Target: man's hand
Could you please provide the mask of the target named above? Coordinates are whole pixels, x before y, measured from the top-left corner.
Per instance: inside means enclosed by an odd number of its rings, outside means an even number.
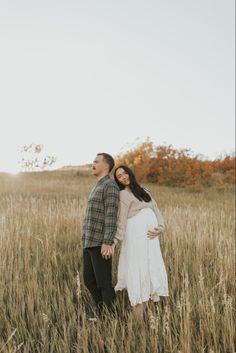
[[[111,257],[112,257],[113,253],[113,247],[109,245],[103,244],[101,248],[101,254],[103,258],[107,260],[108,259]]]
[[[163,231],[163,229],[161,228],[154,228],[154,230],[150,231],[147,232],[147,235],[149,239],[153,239],[160,235]]]

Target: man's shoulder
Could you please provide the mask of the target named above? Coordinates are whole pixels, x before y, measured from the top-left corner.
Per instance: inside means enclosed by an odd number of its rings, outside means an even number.
[[[119,188],[117,184],[114,179],[113,179],[111,177],[107,178],[104,182],[104,186],[108,187],[112,186],[110,187],[114,187],[119,190]]]
[[[120,190],[118,185],[116,184],[115,180],[111,179],[112,178],[108,178],[103,181],[103,182],[100,186],[100,190],[103,190],[106,194],[107,192],[119,195],[120,194]]]

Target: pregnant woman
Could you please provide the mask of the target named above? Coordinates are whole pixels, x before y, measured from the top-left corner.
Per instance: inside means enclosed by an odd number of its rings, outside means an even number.
[[[160,296],[168,296],[168,287],[167,274],[161,252],[158,236],[163,232],[164,224],[162,216],[155,201],[149,192],[140,186],[136,180],[134,173],[126,166],[122,165],[117,167],[114,173],[114,178],[120,189],[120,200],[117,229],[114,247],[118,240],[122,241],[121,249],[118,266],[118,274],[117,283],[115,287],[116,291],[127,289],[130,302],[138,318],[142,319],[145,305],[149,300],[158,301]],[[155,232],[150,230],[155,228]]]

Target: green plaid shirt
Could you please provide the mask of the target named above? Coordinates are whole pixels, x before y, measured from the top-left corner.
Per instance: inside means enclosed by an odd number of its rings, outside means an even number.
[[[109,174],[98,181],[94,188],[92,190],[89,196],[85,217],[83,227],[83,247],[86,248],[100,246],[103,244],[112,245],[117,228],[117,220],[119,201],[119,189],[115,181],[111,179]]]

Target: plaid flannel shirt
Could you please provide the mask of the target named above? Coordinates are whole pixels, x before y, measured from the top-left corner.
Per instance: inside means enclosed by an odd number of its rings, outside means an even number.
[[[115,181],[111,179],[109,174],[98,181],[94,188],[92,190],[89,196],[85,217],[83,227],[83,247],[86,248],[100,246],[103,244],[112,245],[113,243],[117,228],[117,221],[119,202],[119,189]]]

